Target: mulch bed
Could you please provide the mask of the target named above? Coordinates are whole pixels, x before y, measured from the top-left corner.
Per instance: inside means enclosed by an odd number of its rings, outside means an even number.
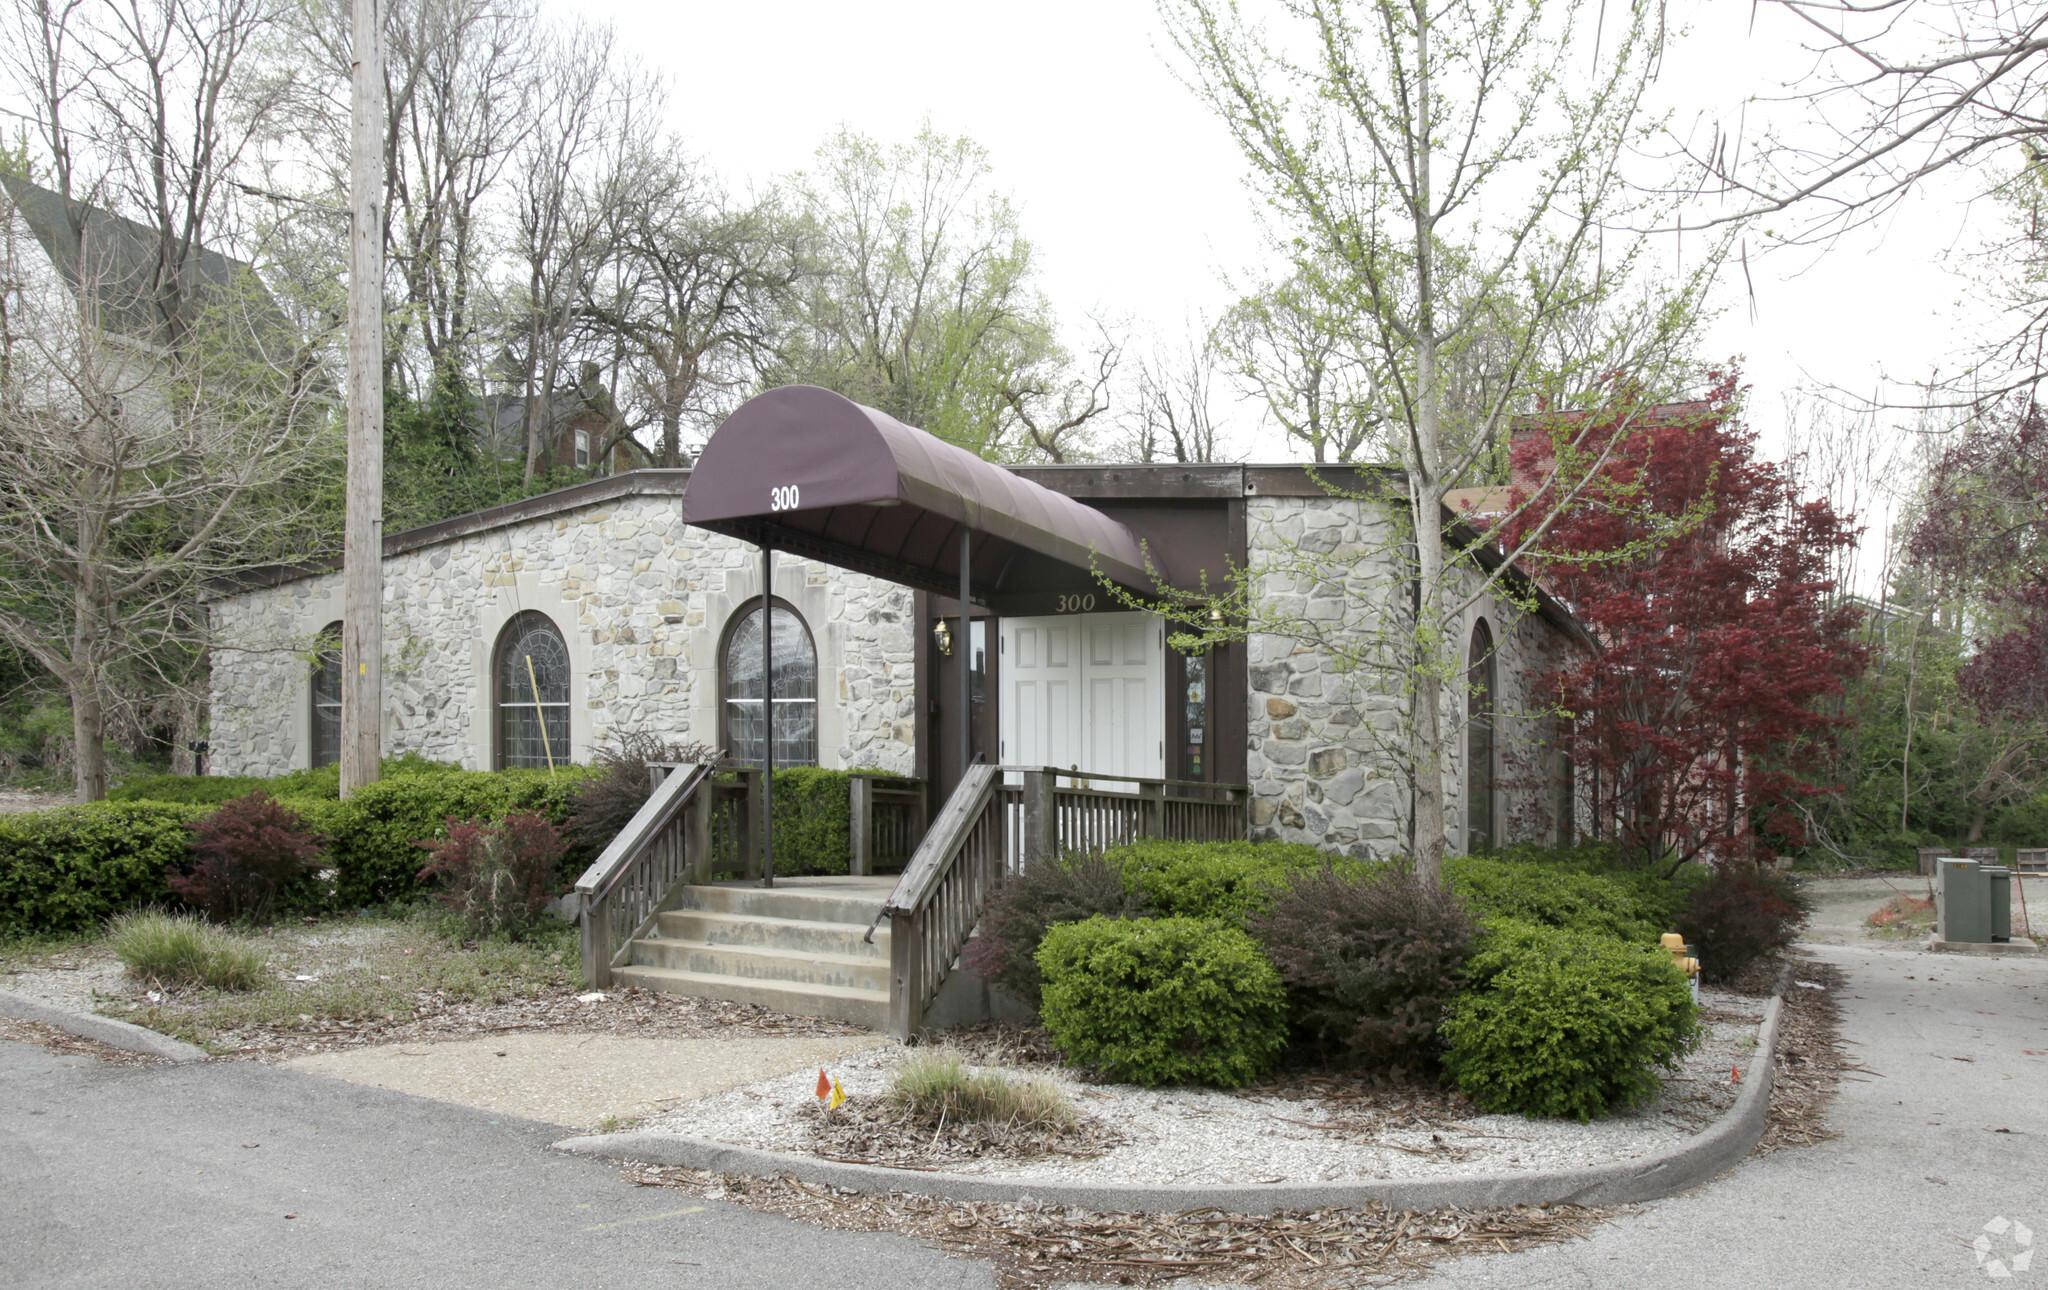
[[[1438,1261],[1472,1252],[1506,1252],[1581,1238],[1589,1226],[1627,1210],[1597,1210],[1565,1205],[1478,1212],[1449,1209],[1410,1214],[1375,1206],[1246,1217],[1203,1208],[1170,1215],[1105,1214],[1029,1205],[957,1202],[903,1194],[863,1194],[807,1184],[789,1176],[772,1179],[741,1178],[685,1169],[633,1164],[624,1176],[638,1185],[668,1187],[842,1230],[897,1233],[927,1241],[950,1254],[989,1260],[1004,1287],[1040,1287],[1069,1281],[1147,1286],[1193,1276],[1308,1290],[1339,1286],[1390,1284],[1419,1274]]]
[[[1809,1146],[1838,1136],[1826,1123],[1827,1110],[1844,1072],[1857,1069],[1844,1052],[1839,1036],[1840,1009],[1836,999],[1842,975],[1834,965],[1810,959],[1794,959],[1780,1016],[1780,1036],[1773,1076],[1773,1088],[1766,1128],[1754,1154],[1763,1155],[1791,1147]],[[1807,982],[1825,987],[1817,990],[1798,983]]]

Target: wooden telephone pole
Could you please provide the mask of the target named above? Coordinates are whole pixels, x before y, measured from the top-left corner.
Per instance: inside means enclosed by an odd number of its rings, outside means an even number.
[[[379,778],[381,754],[381,566],[383,243],[385,116],[383,0],[354,0],[351,37],[353,53],[350,192],[346,502],[345,509],[340,785],[343,796]]]

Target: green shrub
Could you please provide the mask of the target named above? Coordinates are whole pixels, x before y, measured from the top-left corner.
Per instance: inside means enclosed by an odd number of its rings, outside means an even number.
[[[1068,1060],[1099,1069],[1116,1078],[1150,1086],[1185,1083],[1238,1087],[1256,1080],[1272,1066],[1286,1044],[1286,997],[1279,975],[1249,935],[1225,921],[1182,918],[1117,920],[1098,917],[1051,928],[1037,956],[1045,977],[1041,1014],[1047,1029]]]
[[[1561,865],[1489,855],[1447,857],[1445,861],[1445,879],[1481,918],[1507,918],[1561,929],[1653,944],[1662,933],[1669,930],[1675,909],[1635,876],[1587,872]]]
[[[987,981],[1001,985],[1033,1009],[1040,1007],[1043,979],[1036,956],[1048,929],[1058,924],[1082,921],[1098,915],[1114,919],[1139,917],[1147,912],[1142,902],[1126,889],[1123,874],[1099,855],[1071,854],[1030,865],[1023,872],[1007,875],[982,910],[978,934],[971,939],[963,955],[966,966]]]
[[[1423,882],[1406,865],[1386,864],[1364,869],[1326,868],[1297,876],[1265,912],[1251,916],[1250,927],[1287,984],[1295,1033],[1322,1056],[1369,1068],[1430,1069],[1438,1053],[1437,1031],[1446,1005],[1463,982],[1462,968],[1477,930],[1462,901],[1444,886]]]
[[[1020,1130],[1070,1131],[1078,1124],[1079,1114],[1057,1084],[1042,1075],[1021,1080],[996,1070],[970,1071],[957,1049],[940,1048],[914,1050],[893,1078],[889,1099],[893,1106],[916,1119],[932,1125],[966,1122],[989,1123]]]
[[[1466,966],[1473,983],[1453,1001],[1440,1028],[1447,1047],[1443,1066],[1459,1090],[1485,1111],[1586,1120],[1652,1096],[1659,1086],[1658,1069],[1673,1067],[1698,1039],[1698,1023],[1688,984],[1667,953],[1656,946],[1502,919],[1489,922],[1485,938]]]
[[[546,770],[519,769],[494,772],[447,771],[397,776],[364,786],[345,800],[302,812],[311,828],[331,838],[330,855],[336,870],[337,901],[347,909],[415,899],[423,893],[420,850],[413,844],[444,837],[448,819],[497,819],[515,811],[533,811],[557,825],[566,817],[570,791],[590,773],[586,767],[567,766],[553,776]],[[288,803],[296,809],[309,804],[301,800]]]
[[[1676,929],[1697,948],[1703,978],[1720,983],[1734,979],[1759,958],[1791,945],[1810,907],[1811,899],[1784,875],[1747,868],[1731,868],[1714,872],[1693,894],[1691,901],[1675,920]]]
[[[848,871],[851,855],[850,772],[810,767],[792,767],[775,771],[773,809],[776,868],[778,875],[843,874]]]
[[[206,805],[216,805],[259,791],[273,791],[273,781],[257,777],[195,776],[153,774],[130,778],[107,792],[106,801],[146,801]]]
[[[167,903],[166,873],[189,860],[190,822],[206,814],[206,807],[153,802],[102,802],[0,816],[0,936],[76,933],[99,927],[112,915],[140,906]]]
[[[1190,842],[1146,841],[1108,849],[1103,858],[1123,873],[1127,888],[1135,898],[1162,917],[1217,918],[1238,922],[1267,906],[1276,890],[1282,889],[1293,874],[1329,864],[1331,858],[1311,845],[1269,842]]]
[[[155,909],[121,915],[110,926],[110,946],[130,975],[147,984],[164,987],[201,986],[224,991],[246,991],[262,983],[267,973],[267,957],[259,946],[248,939],[207,924],[198,917],[171,915]]]

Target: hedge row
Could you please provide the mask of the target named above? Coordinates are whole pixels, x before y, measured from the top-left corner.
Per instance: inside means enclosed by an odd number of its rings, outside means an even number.
[[[537,811],[559,825],[566,816],[572,789],[591,773],[582,767],[475,773],[412,758],[387,761],[386,777],[343,800],[321,793],[333,776],[326,769],[262,780],[156,777],[123,788],[184,792],[189,801],[114,800],[0,817],[0,936],[82,933],[125,909],[170,901],[164,871],[189,862],[190,824],[218,805],[209,794],[231,787],[223,801],[260,789],[271,792],[327,842],[328,863],[335,871],[333,901],[343,910],[410,899],[424,892],[418,874],[427,857],[416,841],[441,836],[449,819],[496,818],[514,810]]]

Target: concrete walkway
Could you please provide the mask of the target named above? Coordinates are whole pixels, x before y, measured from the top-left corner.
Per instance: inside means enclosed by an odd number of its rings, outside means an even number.
[[[1469,1259],[1447,1265],[1425,1283],[1433,1286],[1549,1288],[1674,1286],[1697,1290],[1838,1290],[1913,1290],[1989,1283],[1992,1258],[2012,1273],[2022,1223],[2040,1253],[2002,1285],[2048,1284],[2048,957],[1988,958],[1928,954],[1909,946],[1808,945],[1845,974],[1843,1034],[1851,1059],[1869,1070],[1846,1075],[1829,1119],[1841,1138],[1750,1160],[1705,1187],[1645,1207],[1642,1213],[1596,1228],[1588,1241],[1538,1252]],[[1991,1248],[1982,1258],[1972,1243],[1981,1235]]]
[[[117,1067],[0,1040],[0,1286],[44,1289],[251,1286],[336,1290],[523,1288],[733,1287],[737,1290],[838,1290],[871,1284],[918,1290],[994,1287],[987,1264],[953,1260],[906,1238],[828,1230],[663,1188],[637,1188],[622,1181],[618,1167],[544,1150],[564,1129],[252,1063]]]

